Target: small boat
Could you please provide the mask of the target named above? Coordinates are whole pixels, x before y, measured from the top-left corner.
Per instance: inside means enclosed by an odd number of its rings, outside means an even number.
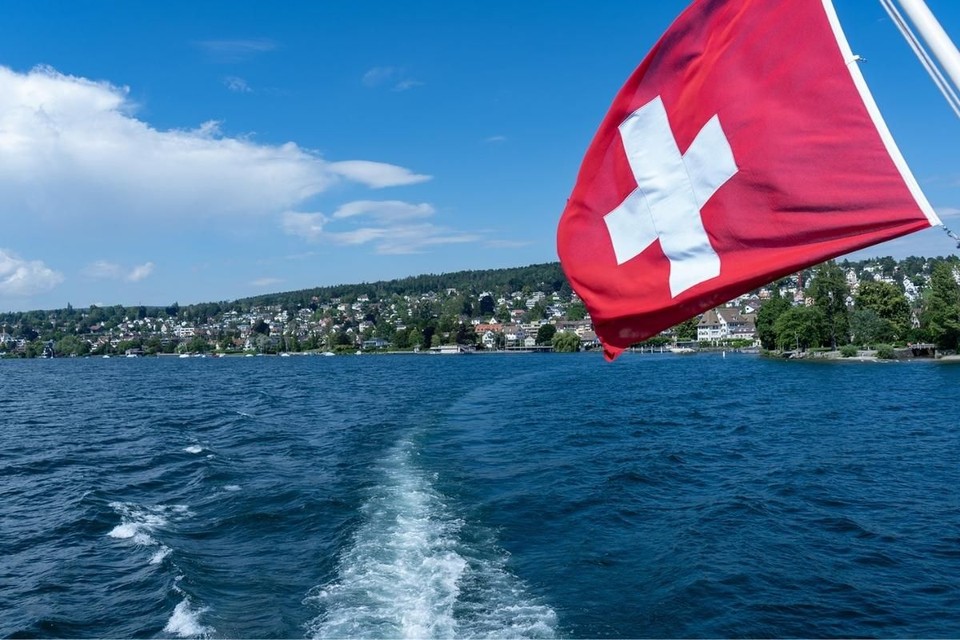
[[[431,353],[448,355],[459,354],[467,354],[475,352],[475,348],[468,345],[450,344],[431,347]]]

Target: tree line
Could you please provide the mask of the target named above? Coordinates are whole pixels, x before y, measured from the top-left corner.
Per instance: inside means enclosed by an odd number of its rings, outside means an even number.
[[[478,270],[422,275],[380,282],[320,287],[219,302],[158,306],[97,306],[0,314],[0,331],[29,341],[38,353],[44,348],[40,342],[57,341],[58,352],[83,353],[85,343],[76,337],[111,330],[125,321],[147,318],[197,324],[217,322],[228,312],[245,313],[260,309],[286,310],[293,319],[302,309],[310,309],[315,317],[328,316],[336,322],[337,332],[327,335],[312,334],[301,340],[292,330],[276,348],[347,348],[366,338],[380,337],[400,349],[446,342],[471,342],[477,339],[467,318],[510,320],[512,310],[523,309],[527,321],[546,317],[548,302],[543,299],[527,310],[525,301],[531,293],[559,294],[569,320],[583,319],[587,313],[582,303],[571,300],[572,290],[557,262],[505,269]],[[946,258],[918,258],[828,262],[801,273],[811,305],[796,306],[780,292],[793,284],[788,278],[772,284],[773,298],[762,307],[755,322],[763,348],[783,350],[885,343],[933,342],[943,349],[957,350],[960,337],[960,260],[953,256]],[[146,333],[129,345],[156,352],[177,346]],[[697,318],[679,324],[671,334],[678,340],[696,339]],[[361,314],[339,313],[332,302],[352,303],[360,299],[368,301]],[[226,327],[211,339],[228,346],[240,333]],[[920,296],[912,301],[906,297],[904,282],[920,291]],[[271,331],[262,320],[253,328],[256,334],[267,337]],[[852,269],[860,285],[852,292],[845,275]],[[211,341],[199,337],[190,342],[197,351]],[[537,335],[538,343],[550,343],[553,336]],[[520,299],[510,299],[513,292],[522,292]],[[508,305],[498,305],[499,298],[508,298]],[[388,311],[388,307],[400,308],[399,313]]]
[[[772,350],[800,350],[819,347],[840,348],[846,345],[865,347],[885,344],[932,343],[941,349],[957,351],[960,346],[960,261],[955,257],[931,260],[916,273],[911,274],[895,262],[890,266],[889,275],[901,278],[892,282],[874,279],[862,271],[858,285],[853,292],[846,278],[846,269],[834,261],[825,262],[811,270],[812,277],[804,293],[813,303],[797,306],[777,292],[758,312],[756,322],[757,333],[763,347]],[[921,286],[919,295],[912,303],[905,294],[902,277]],[[919,265],[915,258],[908,265]]]

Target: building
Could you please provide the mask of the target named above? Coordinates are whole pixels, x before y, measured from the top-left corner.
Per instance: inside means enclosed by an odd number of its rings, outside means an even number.
[[[755,316],[748,314],[742,314],[739,310],[731,308],[718,308],[709,310],[702,315],[697,328],[697,339],[701,342],[706,342],[739,339],[756,340]]]

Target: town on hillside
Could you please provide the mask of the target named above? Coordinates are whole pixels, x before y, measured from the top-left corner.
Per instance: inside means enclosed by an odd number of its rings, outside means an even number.
[[[43,357],[324,353],[537,350],[568,352],[599,348],[586,306],[571,289],[556,262],[528,267],[417,277],[378,283],[322,288],[220,303],[159,307],[98,306],[0,314],[0,357]],[[638,347],[749,348],[795,352],[811,349],[848,350],[929,343],[944,351],[957,351],[960,334],[960,259],[948,258],[827,262],[746,294],[666,331]]]

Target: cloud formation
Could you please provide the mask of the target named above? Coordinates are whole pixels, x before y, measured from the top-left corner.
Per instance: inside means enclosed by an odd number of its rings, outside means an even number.
[[[278,215],[336,184],[349,181],[376,188],[414,184],[431,179],[400,166],[365,160],[330,162],[292,142],[279,145],[258,144],[248,139],[224,136],[217,122],[208,122],[193,130],[159,130],[133,116],[137,106],[129,99],[127,88],[62,74],[46,66],[23,74],[0,66],[0,217],[6,220],[32,213],[41,222],[136,217],[150,221],[186,218],[249,215]]]
[[[29,296],[49,291],[61,283],[64,279],[63,275],[49,268],[41,261],[31,261],[23,259],[14,253],[4,249],[0,249],[0,295],[21,296]]]
[[[319,212],[308,213],[291,211],[284,214],[282,228],[288,234],[300,237],[310,242],[324,241],[339,245],[354,245],[372,244],[376,254],[402,254],[421,253],[430,247],[451,244],[477,242],[483,238],[480,234],[458,231],[419,220],[435,215],[435,209],[428,203],[414,204],[396,200],[382,201],[361,200],[347,203],[338,208],[331,217]],[[335,225],[358,223],[362,225],[348,230],[339,230]],[[375,224],[363,225],[363,220],[372,220]]]
[[[246,61],[260,54],[274,50],[278,47],[277,43],[269,39],[263,38],[254,38],[252,39],[235,39],[198,41],[196,45],[203,50],[211,61],[221,63],[234,63]]]
[[[137,282],[141,281],[149,276],[153,273],[155,266],[153,262],[149,262],[131,267],[125,267],[115,263],[101,260],[93,263],[89,265],[83,270],[83,274],[89,277],[97,279],[105,279],[132,282]]]
[[[225,87],[229,90],[236,93],[251,93],[253,90],[244,78],[233,76],[227,76],[222,79],[222,81]]]
[[[329,164],[329,170],[335,174],[373,188],[412,185],[430,180],[432,176],[416,174],[405,168],[390,164],[368,161],[355,160],[336,162]]]
[[[288,234],[301,237],[309,241],[314,241],[318,239],[322,233],[326,218],[323,214],[319,213],[286,212],[283,216],[281,225],[283,230]]]
[[[413,204],[397,200],[379,201],[362,200],[347,203],[338,208],[333,215],[334,219],[349,218],[362,215],[368,215],[382,221],[394,221],[429,217],[435,214],[434,207],[427,203]]]
[[[425,84],[418,80],[409,77],[404,69],[392,66],[378,66],[370,69],[365,73],[361,80],[362,84],[369,88],[388,87],[394,91],[405,91]]]

